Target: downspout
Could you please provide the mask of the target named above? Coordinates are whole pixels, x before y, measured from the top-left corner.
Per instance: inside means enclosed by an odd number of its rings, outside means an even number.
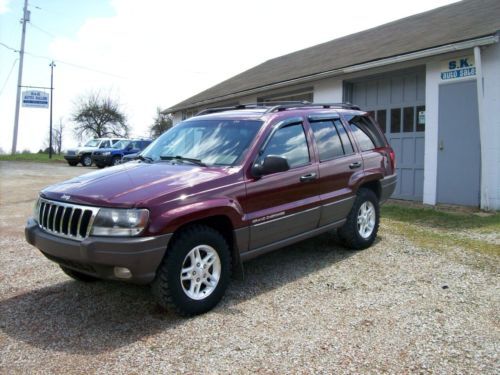
[[[480,135],[480,150],[481,160],[480,183],[480,208],[487,211],[490,209],[488,191],[488,184],[487,163],[486,156],[487,152],[486,148],[487,138],[486,130],[484,127],[483,110],[484,112],[484,79],[482,69],[481,50],[479,46],[474,46],[474,58],[476,69],[477,96],[478,104],[478,116]]]

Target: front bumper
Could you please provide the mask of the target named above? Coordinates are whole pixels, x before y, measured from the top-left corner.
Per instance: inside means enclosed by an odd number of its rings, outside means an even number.
[[[106,165],[110,166],[112,164],[112,160],[113,156],[111,155],[104,156],[102,155],[93,155],[91,156],[93,163],[101,165]]]
[[[139,284],[148,284],[154,279],[156,271],[162,260],[172,233],[153,237],[88,237],[81,242],[52,235],[42,230],[31,217],[25,226],[25,235],[27,242],[36,247],[49,259],[63,266],[98,278],[118,280]],[[129,268],[133,276],[128,279],[117,278],[114,274],[114,266]]]
[[[69,162],[80,162],[81,156],[81,155],[76,154],[78,155],[64,155],[64,159],[68,161]]]
[[[384,177],[380,182],[381,186],[381,193],[380,202],[382,203],[386,201],[394,192],[396,187],[397,181],[397,176],[398,175],[395,174]]]

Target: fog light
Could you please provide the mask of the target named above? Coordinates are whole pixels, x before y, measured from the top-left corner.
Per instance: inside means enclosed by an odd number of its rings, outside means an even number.
[[[132,273],[131,272],[128,268],[122,267],[114,267],[114,273],[115,277],[123,279],[128,279],[132,277]]]

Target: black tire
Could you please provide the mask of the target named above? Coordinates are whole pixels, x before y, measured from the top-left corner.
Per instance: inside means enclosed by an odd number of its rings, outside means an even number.
[[[204,225],[194,225],[185,229],[174,237],[168,247],[167,252],[157,272],[156,277],[152,284],[152,291],[159,305],[163,308],[174,311],[181,316],[190,316],[204,313],[212,309],[222,298],[229,283],[231,270],[231,260],[229,247],[225,239],[219,232],[212,228]],[[208,246],[215,250],[220,260],[220,273],[218,283],[208,296],[198,300],[190,297],[184,290],[186,286],[180,281],[182,266],[188,258],[188,254],[198,246]],[[210,265],[208,270],[212,269]]]
[[[82,156],[81,160],[81,164],[86,167],[90,167],[92,164],[92,160],[90,154],[86,154]]]
[[[114,156],[112,160],[112,161],[111,165],[114,166],[119,165],[121,162],[121,157],[119,156]]]
[[[104,168],[106,166],[103,164],[97,164],[96,162],[96,166],[100,169]]]
[[[376,195],[371,189],[362,188],[358,190],[355,201],[345,223],[338,231],[338,235],[344,245],[352,249],[358,250],[367,248],[372,245],[377,235],[380,218],[380,212],[379,203]],[[365,207],[370,208],[370,204],[375,214],[375,221],[371,232],[362,233],[363,231],[362,224],[358,225],[358,217],[361,213],[362,206]]]
[[[87,282],[94,282],[100,279],[97,278],[65,267],[61,265],[60,266],[60,267],[65,274],[74,279],[78,281]]]
[[[78,162],[70,162],[68,161],[69,166],[74,166],[72,167],[77,166]]]

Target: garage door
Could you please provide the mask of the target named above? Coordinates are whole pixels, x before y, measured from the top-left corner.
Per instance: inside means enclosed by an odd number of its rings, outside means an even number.
[[[369,111],[380,124],[396,154],[398,184],[392,198],[421,201],[423,197],[423,189],[425,110],[425,68],[406,70],[384,75],[365,78],[345,83],[344,99],[358,105],[363,109]]]

